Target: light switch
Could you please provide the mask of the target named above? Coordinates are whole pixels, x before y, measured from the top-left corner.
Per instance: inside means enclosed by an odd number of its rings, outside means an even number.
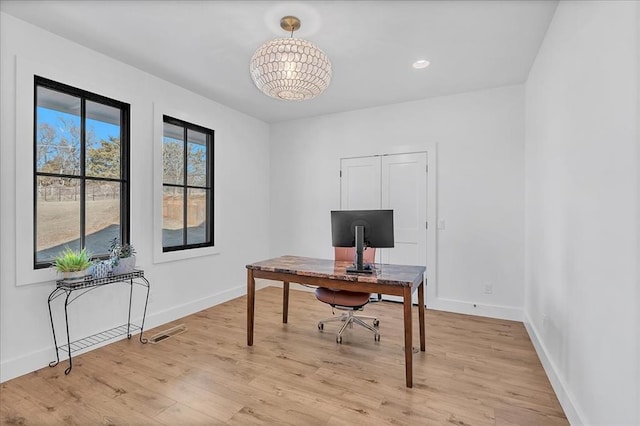
[[[438,219],[437,228],[439,230],[444,230],[445,228],[446,223],[444,219],[440,219],[439,221]]]

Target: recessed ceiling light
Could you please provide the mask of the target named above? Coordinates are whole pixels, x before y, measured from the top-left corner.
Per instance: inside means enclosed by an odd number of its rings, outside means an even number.
[[[413,68],[418,69],[422,69],[427,68],[430,64],[430,62],[426,60],[423,59],[419,60],[418,60],[412,64]]]

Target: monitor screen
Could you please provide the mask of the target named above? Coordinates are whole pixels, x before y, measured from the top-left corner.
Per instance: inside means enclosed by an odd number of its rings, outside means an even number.
[[[364,226],[364,244],[366,247],[385,248],[390,248],[394,247],[393,210],[342,210],[338,211],[331,211],[332,245],[335,247],[355,247],[355,227],[359,225]]]

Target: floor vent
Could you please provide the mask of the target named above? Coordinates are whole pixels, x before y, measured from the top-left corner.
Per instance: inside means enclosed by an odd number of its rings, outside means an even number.
[[[169,338],[187,331],[187,327],[183,324],[178,325],[173,327],[154,335],[148,339],[149,343],[156,344]]]

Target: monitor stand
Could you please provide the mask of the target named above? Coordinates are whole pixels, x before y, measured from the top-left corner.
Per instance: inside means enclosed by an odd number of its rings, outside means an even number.
[[[355,265],[352,265],[346,268],[346,273],[351,274],[373,274],[375,270],[374,269],[370,264],[363,264],[361,268],[359,268]]]
[[[375,271],[370,264],[366,264],[363,262],[364,252],[364,226],[358,224],[355,228],[355,246],[356,250],[355,257],[355,261],[354,265],[347,267],[346,270],[347,273],[356,274],[371,274]]]

